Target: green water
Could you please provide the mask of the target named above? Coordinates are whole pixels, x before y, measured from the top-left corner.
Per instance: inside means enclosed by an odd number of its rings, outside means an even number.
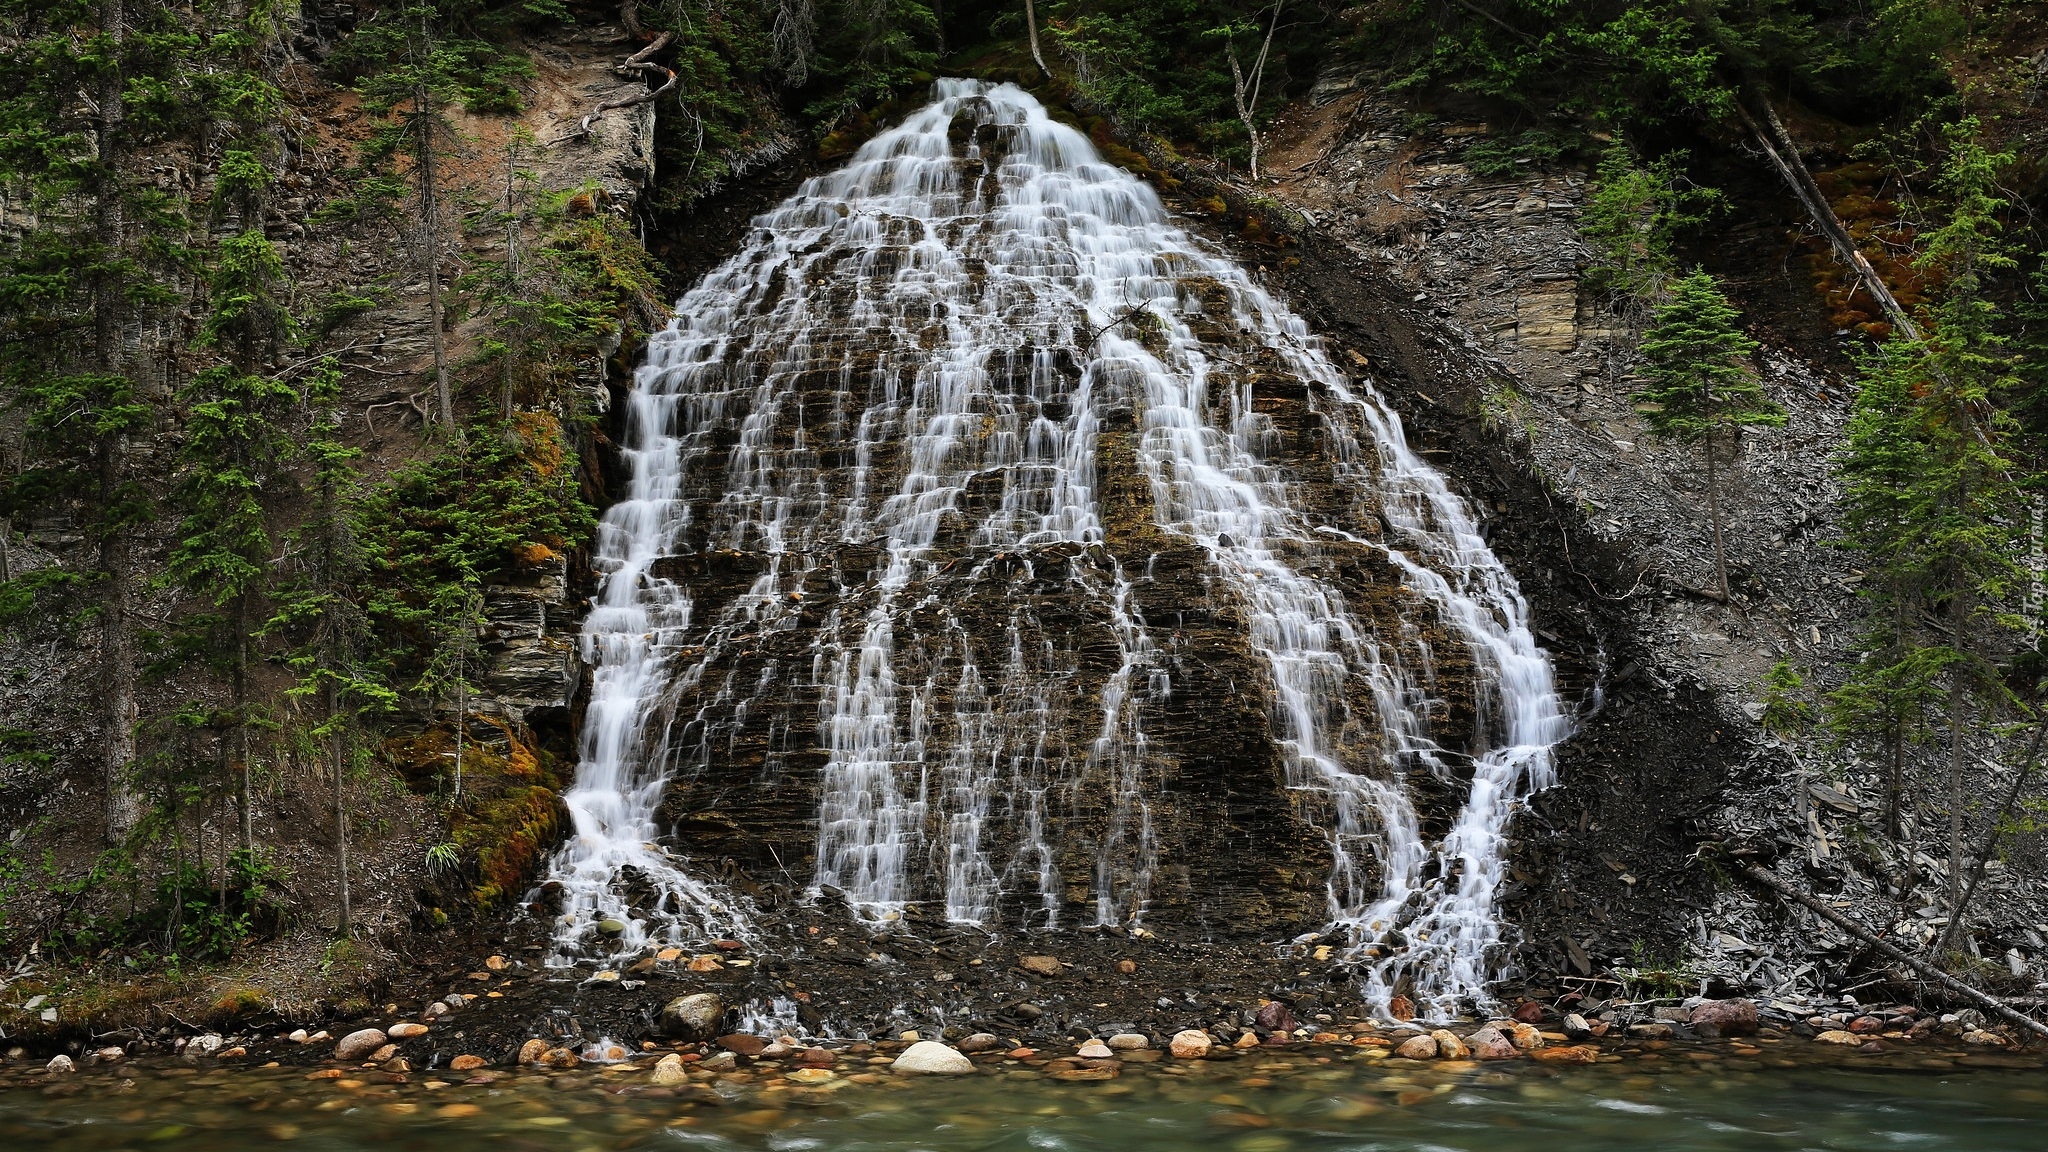
[[[1197,1148],[1241,1152],[1721,1150],[1904,1149],[2036,1152],[2048,1146],[2048,1075],[2036,1069],[1965,1068],[1929,1059],[1826,1065],[1695,1058],[1675,1051],[1662,1060],[1566,1069],[1523,1063],[1460,1066],[1289,1056],[1216,1063],[1139,1065],[1112,1081],[1067,1083],[1016,1066],[958,1079],[903,1079],[855,1063],[824,1089],[786,1084],[766,1070],[671,1088],[654,1087],[646,1068],[548,1074],[497,1070],[466,1084],[460,1075],[417,1071],[400,1083],[379,1082],[377,1073],[352,1072],[346,1080],[306,1080],[306,1069],[203,1069],[188,1065],[99,1067],[61,1078],[16,1075],[0,1088],[0,1149],[374,1149],[380,1152],[599,1152],[647,1149],[796,1152],[1141,1152]]]

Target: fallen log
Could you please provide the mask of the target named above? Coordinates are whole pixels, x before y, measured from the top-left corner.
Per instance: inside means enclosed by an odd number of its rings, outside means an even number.
[[[2048,1039],[2048,1025],[2029,1017],[2001,1000],[1967,984],[1920,957],[1910,954],[1844,916],[1840,912],[1808,894],[1795,888],[1771,872],[1722,853],[1722,858],[1743,876],[1786,899],[1804,906],[1843,931],[1857,938],[1888,959],[1906,966],[1917,974],[2016,1026]]]

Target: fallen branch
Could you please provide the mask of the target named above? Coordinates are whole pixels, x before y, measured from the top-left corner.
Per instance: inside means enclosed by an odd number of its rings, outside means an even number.
[[[2022,1013],[2000,1000],[1965,983],[1925,960],[1906,952],[1815,898],[1791,886],[1771,872],[1722,853],[1726,862],[1750,880],[1816,913],[1836,927],[1862,941],[1880,954],[1907,967],[1921,976],[2016,1026],[2048,1039],[2048,1026]]]

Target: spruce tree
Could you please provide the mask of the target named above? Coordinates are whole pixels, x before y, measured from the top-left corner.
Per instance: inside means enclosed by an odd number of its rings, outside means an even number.
[[[1783,409],[1769,399],[1747,362],[1758,347],[1738,326],[1739,315],[1710,274],[1698,269],[1674,281],[1639,344],[1648,384],[1633,396],[1655,435],[1678,443],[1701,446],[1705,462],[1707,506],[1718,595],[1725,601],[1729,596],[1715,441],[1745,425],[1782,425],[1786,418]]]

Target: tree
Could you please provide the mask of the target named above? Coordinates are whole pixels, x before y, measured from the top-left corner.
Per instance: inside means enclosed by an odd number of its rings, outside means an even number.
[[[1769,399],[1747,362],[1758,346],[1737,327],[1739,313],[1725,298],[1714,277],[1700,269],[1675,281],[1639,345],[1649,383],[1633,396],[1655,435],[1680,443],[1701,445],[1705,465],[1707,509],[1711,530],[1718,597],[1729,598],[1715,439],[1747,425],[1782,426],[1787,415]]]
[[[1258,163],[1262,142],[1256,119],[1257,108],[1261,95],[1266,67],[1286,0],[1276,0],[1271,10],[1264,37],[1249,73],[1240,65],[1235,38],[1239,30],[1235,26],[1222,29],[1225,40],[1225,49],[1232,77],[1235,108],[1249,139],[1249,171],[1253,180],[1259,179]]]
[[[219,719],[229,737],[228,763],[235,785],[243,851],[255,851],[251,784],[251,709],[248,674],[256,604],[267,581],[272,542],[262,493],[281,472],[288,444],[279,421],[297,398],[292,388],[262,371],[280,341],[295,328],[279,296],[284,270],[276,249],[259,231],[251,230],[222,242],[211,276],[210,310],[201,327],[200,344],[217,350],[222,360],[198,372],[185,393],[188,409],[181,473],[173,491],[174,502],[185,514],[163,576],[226,614],[200,623],[220,636],[218,655],[230,684],[230,706]]]
[[[296,679],[286,696],[314,713],[304,730],[325,760],[331,778],[338,896],[337,935],[352,936],[349,799],[362,748],[359,735],[367,718],[394,708],[398,697],[381,674],[363,658],[369,632],[367,615],[356,597],[368,570],[356,530],[362,492],[357,463],[361,451],[346,444],[341,435],[339,369],[330,362],[311,378],[304,393],[311,417],[304,448],[313,471],[310,487],[312,507],[303,526],[294,533],[286,561],[293,578],[279,590],[267,629],[291,643],[283,658]]]

